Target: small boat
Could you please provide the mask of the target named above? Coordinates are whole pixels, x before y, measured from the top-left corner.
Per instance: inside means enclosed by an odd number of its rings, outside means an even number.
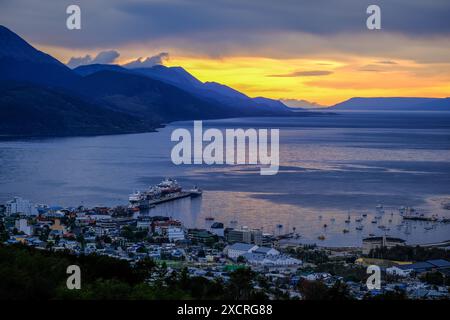
[[[357,218],[356,217],[355,222],[361,222],[362,220],[362,218]]]
[[[326,239],[324,235],[320,235],[319,237],[318,235],[318,239],[323,241],[324,240]]]
[[[283,228],[283,225],[281,224],[277,224],[277,228],[279,229]]]
[[[363,226],[360,226],[356,227],[356,230],[361,231],[363,230]]]
[[[376,224],[377,223],[377,219],[376,221],[375,219],[371,221],[371,223]]]
[[[347,229],[343,229],[343,233],[349,233],[349,230]]]
[[[376,235],[371,233],[369,235],[370,237],[374,237]]]
[[[367,215],[368,214],[364,213],[363,212],[362,217],[366,218],[364,217],[367,217]]]
[[[209,216],[205,217],[205,220],[208,221],[214,221],[215,219],[215,218],[211,216]]]
[[[324,223],[323,228],[327,228],[327,224],[325,224]]]
[[[201,196],[203,191],[199,188],[196,186],[194,186],[194,188],[189,190],[189,191],[191,195],[191,197],[197,197]]]

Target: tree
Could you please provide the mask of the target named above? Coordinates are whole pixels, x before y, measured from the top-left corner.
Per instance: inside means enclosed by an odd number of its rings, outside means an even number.
[[[320,281],[301,280],[298,285],[298,288],[304,300],[328,300],[328,289],[324,283]]]
[[[231,299],[236,300],[243,300],[241,299],[247,300],[252,298],[253,290],[253,281],[255,277],[255,273],[249,268],[240,268],[230,274],[230,278],[227,289]]]

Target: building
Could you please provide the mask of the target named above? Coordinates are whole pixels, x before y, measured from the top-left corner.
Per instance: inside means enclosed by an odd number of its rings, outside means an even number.
[[[35,215],[38,213],[32,205],[30,201],[23,199],[19,197],[14,197],[14,199],[7,202],[6,203],[6,215],[9,216],[13,214],[21,214],[29,216],[31,215]]]
[[[263,254],[259,254],[254,251],[252,252],[246,253],[242,255],[248,263],[255,266],[274,267],[282,267],[297,266],[302,264],[302,261],[291,257],[286,255],[276,254],[278,255]]]
[[[18,219],[15,224],[18,231],[23,233],[26,235],[31,236],[33,233],[33,227],[29,225],[28,224],[28,220],[26,219]]]
[[[226,253],[229,259],[236,259],[240,256],[242,256],[247,253],[250,253],[259,248],[257,247],[259,246],[250,244],[244,243],[235,243],[225,248]]]
[[[217,236],[214,234],[204,229],[189,229],[188,232],[188,236],[190,240],[203,243],[213,243],[217,241]]]
[[[258,229],[248,229],[250,228],[244,226],[240,229],[227,229],[226,236],[225,234],[226,240],[230,243],[239,243],[237,242],[251,244],[262,245],[262,231]]]
[[[269,247],[258,247],[257,249],[253,251],[253,253],[258,254],[269,255],[273,256],[280,255],[280,252],[277,250],[273,248]]]
[[[168,238],[170,242],[173,242],[185,240],[185,235],[184,231],[181,227],[177,227],[171,226],[169,228],[168,226],[167,232]]]
[[[363,254],[369,254],[371,250],[382,247],[391,248],[397,246],[401,246],[405,245],[406,241],[402,239],[398,238],[390,237],[382,236],[384,237],[371,237],[363,239]]]
[[[211,232],[215,234],[220,237],[224,237],[224,224],[219,222],[214,222],[211,226],[210,228]]]

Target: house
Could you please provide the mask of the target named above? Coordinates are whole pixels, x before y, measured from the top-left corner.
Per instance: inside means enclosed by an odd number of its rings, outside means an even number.
[[[390,271],[400,272],[398,273],[402,274],[406,274],[408,275],[413,272],[416,273],[421,273],[434,270],[439,270],[439,271],[443,270],[450,269],[450,262],[446,260],[442,259],[436,259],[432,260],[429,260],[405,265],[397,266],[397,269],[388,268],[393,270]],[[397,270],[399,269],[403,271],[401,271]]]
[[[273,248],[269,247],[258,247],[257,249],[253,251],[253,253],[257,254],[270,255],[274,255],[272,256],[278,255],[281,253],[277,250]]]
[[[363,254],[369,254],[371,250],[378,248],[384,247],[387,248],[391,248],[397,246],[401,246],[405,245],[406,241],[402,239],[398,238],[390,237],[382,236],[384,237],[374,237],[364,238],[363,241]]]
[[[410,275],[412,271],[411,269],[405,268],[404,269],[405,265],[402,265],[398,266],[393,266],[386,269],[386,273],[390,275],[398,276],[402,277],[406,277]]]
[[[256,245],[244,243],[235,243],[225,248],[226,253],[229,258],[234,259],[247,253],[250,253],[258,248],[258,246]]]
[[[275,255],[269,255],[258,253],[252,252],[248,252],[242,255],[246,260],[249,264],[257,266],[272,267],[285,267],[290,266],[301,265],[303,261],[288,256],[279,254]]]
[[[436,259],[432,260],[428,260],[425,262],[427,262],[434,266],[434,269],[442,270],[443,269],[450,269],[450,262],[446,260],[442,259]]]
[[[185,240],[185,235],[184,231],[181,227],[169,226],[167,230],[167,233],[169,241],[172,242],[180,241]]]

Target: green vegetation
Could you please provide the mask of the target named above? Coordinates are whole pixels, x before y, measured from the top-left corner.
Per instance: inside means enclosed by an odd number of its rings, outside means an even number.
[[[158,264],[150,259],[144,259],[132,266],[128,262],[104,256],[93,255],[85,256],[77,256],[62,252],[53,252],[35,249],[20,245],[0,246],[0,300],[8,299],[12,300],[33,299],[45,300],[54,299],[220,299],[266,299],[265,295],[254,289],[255,273],[245,267],[230,273],[230,280],[226,283],[219,279],[209,280],[203,277],[189,277],[187,268],[169,273],[165,263]],[[81,290],[67,290],[66,285],[67,275],[66,270],[69,265],[78,265],[81,269]]]
[[[394,246],[396,247],[389,248],[383,247],[374,249],[369,253],[369,257],[373,258],[393,260],[400,261],[422,261],[434,259],[441,259],[450,260],[450,251],[438,248],[426,248],[418,246],[415,247],[411,246]]]
[[[331,300],[335,301],[350,300],[352,299],[347,286],[343,282],[337,281],[331,288],[327,287],[324,283],[320,281],[315,281],[303,280],[299,282],[298,287],[299,290],[305,300]]]

